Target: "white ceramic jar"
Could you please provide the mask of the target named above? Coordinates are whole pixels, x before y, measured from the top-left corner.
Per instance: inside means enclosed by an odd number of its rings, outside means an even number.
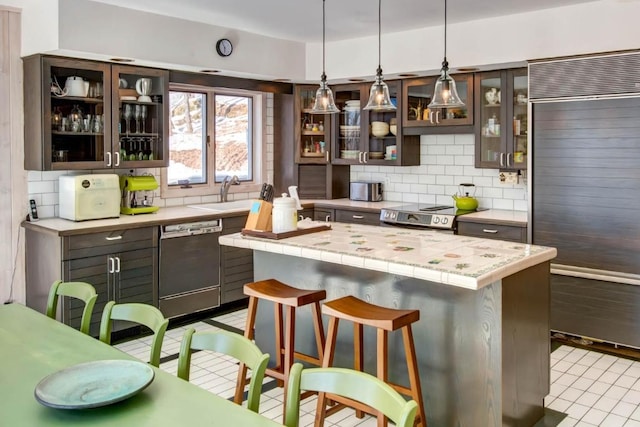
[[[283,193],[281,197],[274,199],[272,213],[272,231],[275,233],[282,233],[297,230],[297,212],[295,199],[288,197],[286,193]]]

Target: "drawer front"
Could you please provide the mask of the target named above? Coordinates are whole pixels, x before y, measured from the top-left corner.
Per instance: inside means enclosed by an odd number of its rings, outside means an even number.
[[[158,227],[142,227],[144,228],[124,229],[88,234],[69,236],[63,238],[63,256],[64,260],[68,260],[88,257],[115,253],[145,248],[157,247],[158,243]]]
[[[321,209],[317,208],[314,210],[314,214],[313,219],[317,221],[325,221],[329,222],[334,221],[334,211],[331,209]]]
[[[464,222],[458,221],[458,234],[460,235],[477,237],[526,243],[526,228],[514,226],[493,224],[487,224]]]
[[[352,223],[356,223],[372,225],[380,225],[380,215],[379,213],[344,210],[335,209],[335,221],[339,222]]]

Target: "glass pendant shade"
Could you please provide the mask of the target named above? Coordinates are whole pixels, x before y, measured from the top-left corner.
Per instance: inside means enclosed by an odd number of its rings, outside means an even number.
[[[337,113],[340,111],[335,104],[333,94],[331,90],[326,82],[326,77],[323,75],[320,85],[316,92],[314,104],[310,112],[310,113],[315,114],[324,114]]]
[[[325,30],[326,32],[325,23],[325,0],[323,0],[323,12],[322,14],[323,18],[322,51],[323,72],[322,72],[320,86],[317,90],[313,107],[310,112],[312,114],[323,114],[336,113],[340,112],[334,101],[333,94],[326,81],[325,64]]]
[[[432,101],[428,106],[428,108],[455,108],[464,107],[464,103],[459,97],[454,79],[449,74],[449,70],[446,51],[447,39],[446,24],[447,26],[447,0],[444,0],[444,57],[441,70],[441,75],[436,82],[434,93]]]
[[[396,106],[391,101],[388,85],[383,81],[382,72],[379,68],[375,81],[371,87],[369,97],[367,104],[364,108],[364,110],[382,111],[392,111],[396,110]]]
[[[448,68],[445,64],[446,60],[444,61],[441,75],[436,82],[434,94],[432,101],[428,106],[428,108],[454,108],[463,107],[465,104],[460,98],[457,91],[455,80],[448,74]]]

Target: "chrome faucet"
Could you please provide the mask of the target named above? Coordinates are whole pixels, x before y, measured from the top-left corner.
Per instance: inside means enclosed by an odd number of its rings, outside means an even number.
[[[220,196],[221,202],[228,202],[227,197],[230,184],[231,185],[239,185],[240,183],[238,176],[234,175],[233,177],[229,176],[226,176],[223,180],[221,184],[220,191]]]

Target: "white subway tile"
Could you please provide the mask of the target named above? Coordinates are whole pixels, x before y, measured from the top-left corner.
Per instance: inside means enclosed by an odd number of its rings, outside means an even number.
[[[478,176],[473,178],[473,182],[476,186],[481,187],[492,187],[493,185],[493,178],[491,177],[482,176]]]
[[[418,183],[419,181],[419,176],[416,174],[404,174],[402,177],[402,182],[405,183]]]
[[[503,197],[503,190],[499,188],[488,187],[484,187],[480,190],[482,190],[482,197],[489,198],[495,198],[502,199]]]
[[[524,200],[525,196],[525,190],[521,188],[514,188],[510,189],[504,189],[503,192],[503,197],[507,199],[520,200]]]
[[[56,216],[56,210],[54,205],[42,205],[38,207],[38,216],[41,218],[52,218]]]
[[[436,203],[436,196],[433,194],[419,194],[419,203],[429,203],[433,204]]]
[[[454,163],[454,156],[443,155],[440,155],[436,156],[436,161],[438,165],[453,165]]]
[[[427,188],[427,193],[435,195],[444,194],[445,192],[445,186],[443,185],[428,185]]]
[[[458,144],[463,145],[474,147],[475,145],[475,135],[473,134],[458,134],[454,136],[455,142],[457,146]]]
[[[45,205],[54,205],[58,204],[59,200],[58,199],[58,193],[44,193],[46,194],[42,194],[42,196],[40,204]]]
[[[441,145],[427,145],[426,148],[426,154],[430,156],[449,154],[456,154],[454,153],[448,153],[447,150],[447,146]]]
[[[449,145],[445,146],[445,151],[447,155],[452,155],[456,156],[463,155],[464,153],[464,146],[462,145]]]
[[[402,201],[408,203],[417,203],[419,200],[419,195],[414,193],[403,193],[403,196]]]
[[[427,191],[427,185],[419,184],[411,184],[410,189],[411,192],[414,193],[426,193]]]
[[[38,207],[39,206],[43,204],[42,201],[43,194],[33,194],[29,193],[28,196],[29,200],[33,199],[36,203]]]
[[[456,165],[470,166],[474,165],[474,156],[470,155],[459,155],[455,157],[454,161]]]
[[[512,210],[514,209],[514,205],[513,200],[503,199],[502,198],[498,199],[494,198],[493,200],[493,204],[492,208],[495,209],[499,209]]]
[[[174,206],[181,206],[185,205],[184,200],[184,198],[180,197],[176,198],[168,198],[163,200],[165,200],[165,204],[167,207]]]
[[[41,181],[42,179],[42,172],[40,171],[27,171],[27,178],[29,182],[34,181]]]
[[[409,184],[400,183],[396,183],[394,187],[395,191],[402,192],[402,193],[409,192],[410,192],[411,189],[411,185]]]
[[[455,144],[455,135],[437,135],[437,144],[442,145],[451,145]]]
[[[443,175],[445,172],[445,167],[443,164],[442,166],[438,165],[433,165],[435,166],[429,166],[428,173],[431,175]]]
[[[33,182],[28,182],[28,192],[31,194],[37,194],[50,193],[54,192],[55,188],[54,181],[35,181]]]
[[[481,177],[482,175],[482,170],[480,169],[475,168],[475,166],[464,166],[464,175],[468,176],[477,177]]]
[[[385,191],[384,194],[384,200],[391,201],[402,201],[402,194],[401,192],[393,191]]]
[[[463,175],[464,173],[464,167],[462,166],[447,166],[446,165],[445,170],[446,175],[451,175],[456,176]]]
[[[437,184],[444,185],[449,185],[454,184],[454,179],[452,176],[446,175],[441,175],[436,178],[436,180]]]
[[[514,208],[512,208],[516,211],[528,211],[528,201],[526,200],[514,200]]]
[[[419,183],[422,184],[435,184],[436,182],[436,177],[435,175],[427,174],[423,174],[419,176]]]

